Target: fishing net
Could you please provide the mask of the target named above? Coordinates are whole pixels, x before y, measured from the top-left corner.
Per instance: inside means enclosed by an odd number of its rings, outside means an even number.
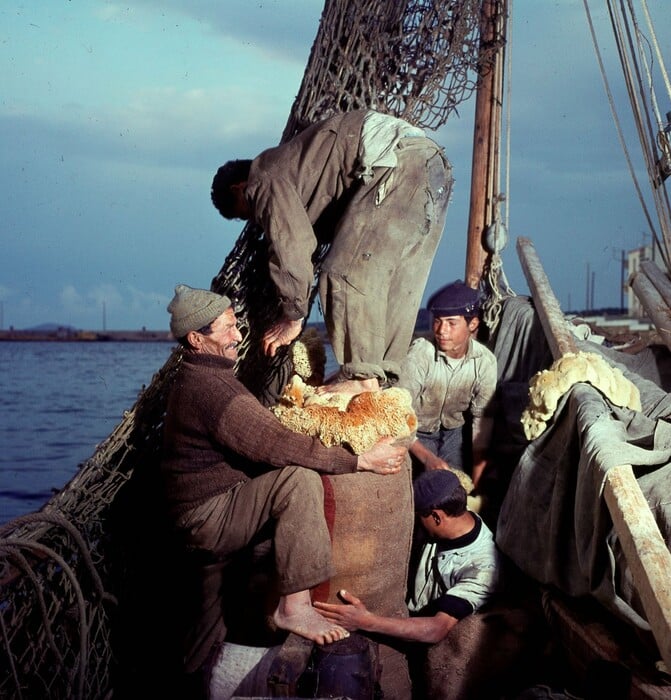
[[[170,690],[168,640],[178,626],[174,599],[155,615],[143,601],[169,597],[174,572],[161,537],[162,521],[153,479],[157,472],[165,401],[182,356],[177,349],[114,431],[79,469],[78,475],[39,512],[13,521],[0,529],[0,697],[93,698],[142,694],[142,678],[148,678],[148,692],[161,696],[161,679],[167,696]],[[456,0],[437,3],[432,0],[327,0],[305,74],[283,135],[283,142],[310,124],[338,112],[368,107],[398,116],[425,128],[437,129],[475,89],[478,72],[485,71],[496,44],[478,50],[480,1]],[[279,306],[268,273],[268,250],[260,229],[247,225],[212,283],[213,290],[233,296],[245,336],[237,375],[262,400],[267,400],[288,375],[286,354],[270,362],[256,351],[260,333],[277,315]],[[321,248],[314,257],[316,271],[326,251]],[[148,581],[159,577],[164,585],[152,589]]]

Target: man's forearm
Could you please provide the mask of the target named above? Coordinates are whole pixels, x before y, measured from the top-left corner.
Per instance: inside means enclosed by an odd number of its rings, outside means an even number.
[[[391,636],[408,641],[427,643],[436,643],[442,640],[459,620],[445,613],[439,613],[430,617],[419,617],[399,618],[385,617],[369,613],[361,620],[360,629],[366,631]]]

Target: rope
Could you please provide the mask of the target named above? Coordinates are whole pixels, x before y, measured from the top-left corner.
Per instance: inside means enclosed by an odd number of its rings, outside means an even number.
[[[583,4],[585,9],[590,30],[592,40],[603,81],[609,104],[619,140],[628,166],[629,172],[645,217],[653,239],[661,250],[666,261],[668,256],[666,256],[642,193],[624,136],[623,131],[615,106],[614,100],[597,40],[590,10],[588,4],[588,0],[583,0]]]
[[[643,37],[631,2],[629,2],[629,10],[636,38],[636,52],[630,28],[622,7],[623,16],[615,15],[611,6],[611,18],[632,108],[651,187],[651,191],[662,233],[663,249],[657,240],[657,244],[668,267],[669,251],[671,240],[670,211],[668,197],[660,173],[660,169],[655,153],[655,146],[658,140],[655,135],[662,131],[661,118],[657,114],[657,127],[653,126],[646,96],[645,86],[636,55],[648,70],[648,64],[643,46]],[[652,96],[653,110],[656,103],[652,75],[650,71],[647,86]],[[624,24],[628,39],[629,55],[624,49],[622,25]],[[640,101],[637,100],[631,66],[633,62]],[[648,136],[645,135],[644,122],[647,126]]]
[[[649,33],[652,38],[652,43],[663,78],[667,93],[667,97],[671,103],[671,82],[669,78],[661,52],[649,11],[647,3],[647,0],[641,0],[642,5],[648,28]]]
[[[24,658],[27,630],[17,629],[19,619],[24,625],[29,618],[34,626],[40,617],[40,629],[48,651],[54,656],[52,664],[55,669],[70,670],[65,679],[57,679],[55,671],[49,679],[50,683],[63,683],[68,696],[84,699],[88,694],[85,688],[89,663],[92,624],[99,602],[116,602],[116,598],[105,592],[84,537],[62,514],[42,512],[23,516],[0,528],[0,557],[4,562],[5,589],[11,589],[13,584],[21,586],[21,598],[34,600],[30,617],[15,617],[12,635],[7,626],[4,612],[2,616],[3,641],[10,661],[10,669],[16,692],[21,695],[22,682],[14,658]],[[55,549],[30,537],[28,525],[38,525],[43,532],[51,532],[44,524],[64,529],[74,543],[75,549],[62,554]],[[59,624],[63,614],[67,615],[70,626],[75,619],[78,623],[78,649],[76,653],[66,646],[62,651],[59,646],[66,640],[60,630],[57,637],[53,630],[54,624]],[[86,573],[93,585],[94,590],[87,603],[80,580],[82,573]],[[74,599],[74,608],[59,609],[67,599]],[[59,581],[60,594],[55,597],[53,583]],[[7,566],[10,562],[19,569],[14,575]],[[32,563],[23,552],[32,553],[36,557]],[[85,569],[78,575],[73,566],[81,567]],[[24,533],[13,536],[5,534],[13,531]],[[31,583],[29,594],[24,582]],[[91,606],[91,614],[87,616],[87,605]],[[18,648],[12,651],[14,641]],[[51,598],[47,604],[47,595]]]
[[[645,112],[647,119],[649,141],[644,138],[641,127],[639,134],[644,153],[650,181],[652,188],[652,195],[655,205],[668,258],[671,254],[669,250],[671,243],[670,209],[667,192],[663,184],[666,175],[662,174],[671,168],[671,150],[660,111],[654,87],[654,80],[651,67],[652,56],[648,62],[647,52],[644,48],[644,42],[651,54],[650,44],[641,31],[630,1],[629,5],[637,43],[638,54],[645,70],[647,81],[645,85],[639,74],[639,87],[642,103],[647,106],[646,96],[643,89],[644,85],[649,89],[651,108]],[[667,82],[668,79],[661,55],[657,46],[657,52],[660,68]],[[649,112],[653,113],[655,120],[654,126],[649,116]],[[660,158],[656,158],[655,144],[661,154]],[[630,36],[630,47],[631,55],[635,56]],[[634,99],[633,94],[630,99]]]
[[[501,253],[507,244],[508,240],[510,165],[512,83],[511,78],[512,55],[511,26],[510,18],[512,9],[512,0],[508,0],[508,7],[504,2],[504,11],[499,15],[505,24],[506,43],[503,50],[506,54],[505,58],[497,64],[497,77],[498,89],[496,94],[502,94],[501,85],[506,82],[506,94],[505,169],[506,194],[499,192],[498,176],[500,168],[497,158],[494,176],[497,180],[490,185],[491,196],[489,205],[491,209],[490,216],[491,224],[485,232],[483,244],[489,254],[483,272],[481,284],[484,288],[486,298],[482,307],[482,318],[491,333],[495,331],[499,324],[502,311],[502,304],[505,299],[516,295],[509,285],[504,269]],[[500,125],[501,104],[497,112],[497,121]],[[505,218],[501,214],[501,207],[505,205]],[[504,81],[504,73],[503,64],[507,69],[507,75]],[[495,148],[494,152],[498,154],[500,148]]]
[[[505,299],[517,295],[510,287],[503,267],[503,263],[500,253],[505,247],[508,237],[507,230],[501,220],[497,209],[497,217],[486,233],[485,238],[485,246],[490,254],[484,272],[483,278],[489,293],[482,307],[482,316],[484,322],[491,332],[495,331],[499,324],[502,311],[502,304]]]

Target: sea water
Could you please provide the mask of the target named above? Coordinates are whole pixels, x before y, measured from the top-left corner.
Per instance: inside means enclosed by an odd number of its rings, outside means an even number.
[[[144,385],[148,385],[170,355],[175,345],[165,342],[0,342],[0,523],[38,509],[75,475],[79,465],[93,454],[96,448],[123,419],[123,413],[132,407]]]
[[[143,387],[148,385],[170,356],[175,345],[168,342],[0,342],[0,524],[38,509],[75,475],[80,464],[93,455],[97,447],[123,419],[124,412],[132,407]],[[327,345],[327,372],[336,367]]]

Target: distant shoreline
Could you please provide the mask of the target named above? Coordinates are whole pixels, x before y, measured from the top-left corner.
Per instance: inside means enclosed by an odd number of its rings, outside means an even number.
[[[108,330],[100,331],[80,330],[69,327],[53,327],[55,328],[9,329],[0,329],[0,341],[37,342],[167,342],[176,343],[177,341],[169,330],[149,330],[145,329],[135,330]],[[324,324],[319,322],[313,323],[309,322],[306,326],[315,327],[324,337],[326,333]]]
[[[0,341],[41,342],[172,342],[176,342],[170,331],[145,330],[87,331],[64,328],[59,328],[52,330],[18,330],[14,329],[0,330]]]
[[[106,330],[102,331],[80,330],[66,326],[61,327],[22,329],[0,329],[0,341],[41,342],[178,342],[168,330]],[[426,310],[420,310],[415,329],[415,333],[424,332],[431,327]],[[308,322],[306,326],[315,328],[323,337],[327,339],[325,323],[318,321],[316,322]]]

